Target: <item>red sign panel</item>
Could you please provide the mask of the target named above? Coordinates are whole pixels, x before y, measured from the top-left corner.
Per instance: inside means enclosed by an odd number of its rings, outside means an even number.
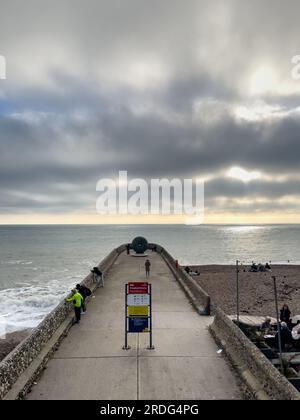
[[[132,282],[128,284],[128,294],[148,294],[148,283],[146,282]]]

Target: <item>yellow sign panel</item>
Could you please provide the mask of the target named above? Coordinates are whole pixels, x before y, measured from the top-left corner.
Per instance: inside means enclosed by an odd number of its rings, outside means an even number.
[[[128,306],[128,315],[129,317],[134,316],[143,316],[148,317],[149,315],[149,307],[147,306]]]

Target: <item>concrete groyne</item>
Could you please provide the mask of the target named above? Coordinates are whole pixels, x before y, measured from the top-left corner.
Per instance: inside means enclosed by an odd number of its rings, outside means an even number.
[[[146,251],[146,255],[127,256],[126,251],[120,255],[107,274],[104,288],[98,289],[89,303],[86,313],[79,324],[71,328],[67,336],[47,364],[47,368],[37,379],[26,399],[31,400],[127,400],[219,400],[238,399],[242,398],[238,382],[233,372],[229,367],[225,358],[217,354],[218,349],[207,328],[213,321],[212,317],[200,316],[194,309],[159,249]],[[151,283],[153,320],[153,344],[156,349],[149,350],[150,338],[147,332],[137,334],[132,332],[128,334],[128,349],[124,351],[125,313],[125,286],[130,282],[143,282],[147,280]],[[145,274],[145,266],[146,257],[151,263],[149,281]]]
[[[68,360],[68,366],[76,362],[77,358],[82,358],[82,364],[86,363],[90,375],[86,379],[96,383],[94,363],[98,363],[98,368],[106,369],[106,362],[118,364],[118,371],[125,369],[127,363],[134,363],[124,377],[132,373],[131,387],[136,383],[137,372],[133,370],[141,363],[159,388],[162,381],[160,376],[162,369],[178,369],[178,383],[184,378],[189,387],[185,397],[206,395],[212,399],[229,397],[237,398],[238,383],[235,383],[234,374],[226,365],[226,359],[216,356],[216,345],[207,329],[208,324],[211,333],[215,340],[223,349],[231,363],[250,392],[254,399],[299,400],[300,394],[229,318],[219,307],[214,308],[214,317],[198,316],[211,314],[211,298],[179,265],[165,248],[157,244],[149,244],[148,258],[153,261],[153,275],[151,280],[157,293],[155,301],[157,306],[155,317],[157,322],[158,352],[154,358],[145,354],[144,348],[137,352],[138,345],[132,340],[133,352],[126,357],[122,354],[123,321],[124,309],[124,284],[129,281],[141,280],[144,275],[144,262],[138,258],[128,258],[125,252],[127,245],[122,245],[111,252],[98,266],[106,275],[105,287],[95,293],[96,299],[91,300],[88,312],[83,321],[89,327],[86,332],[84,323],[79,325],[84,329],[71,328],[73,317],[72,305],[63,301],[33,330],[31,334],[0,363],[0,399],[23,399],[35,382],[39,382],[40,377],[46,377],[39,391],[32,391],[31,398],[38,399],[42,396],[58,398],[61,394],[50,389],[60,374],[60,391],[63,392],[69,371],[64,361]],[[136,398],[130,387],[125,387],[111,374],[111,389],[121,398],[125,389],[129,391],[130,398]],[[81,389],[81,379],[75,378],[74,385],[68,387],[71,399],[86,392],[86,388]],[[149,380],[145,380],[143,387],[137,390],[137,396],[143,391],[145,397],[152,396],[156,398],[161,396],[155,387],[146,388]],[[86,394],[87,398],[96,397],[111,398],[106,383],[99,382],[98,394]],[[91,273],[81,282],[93,290],[96,287]],[[76,336],[80,331],[86,335],[81,346],[76,344]],[[173,394],[164,394],[168,399],[181,395],[182,390],[173,388]],[[219,384],[219,368],[224,374],[224,383]],[[181,337],[176,346],[169,346],[169,342],[176,339]],[[161,367],[155,369],[151,364],[158,360]],[[213,389],[207,389],[212,375]],[[187,374],[186,367],[193,365],[192,371]],[[176,365],[168,366],[177,357]],[[208,380],[198,381],[206,375]],[[235,390],[227,393],[231,385]],[[134,360],[141,357],[139,364]],[[163,387],[162,392],[166,391],[169,387]],[[168,384],[169,377],[163,378]],[[83,369],[82,375],[88,375]],[[64,375],[61,369],[67,370]],[[144,343],[142,337],[139,343]],[[210,365],[207,371],[208,360]]]

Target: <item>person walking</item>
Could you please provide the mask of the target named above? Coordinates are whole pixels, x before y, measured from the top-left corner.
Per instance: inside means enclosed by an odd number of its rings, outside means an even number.
[[[130,244],[127,244],[126,247],[127,255],[130,255]]]
[[[90,289],[83,285],[78,284],[76,285],[76,289],[81,295],[83,299],[82,302],[81,310],[82,308],[82,314],[85,314],[86,312],[86,308],[85,301],[88,296],[91,296],[92,293]]]
[[[150,275],[150,270],[151,264],[148,258],[145,263],[145,267],[146,277],[149,277]]]
[[[75,315],[75,323],[80,323],[81,315],[81,310],[83,298],[81,294],[75,289],[72,290],[72,295],[71,297],[66,299],[66,302],[73,302],[74,309]]]

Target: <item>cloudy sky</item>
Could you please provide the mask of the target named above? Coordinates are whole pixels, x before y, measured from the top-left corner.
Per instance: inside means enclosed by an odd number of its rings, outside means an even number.
[[[300,81],[292,78],[292,57],[300,54],[299,0],[204,0],[0,0],[0,54],[6,58],[6,80],[0,80],[0,223],[73,223],[128,222],[130,218],[104,218],[96,214],[96,183],[100,177],[116,177],[120,170],[127,170],[130,178],[199,178],[205,180],[205,222],[210,223],[258,223],[263,222],[300,223]],[[144,223],[144,217],[133,219]],[[170,220],[155,218],[156,222]]]

